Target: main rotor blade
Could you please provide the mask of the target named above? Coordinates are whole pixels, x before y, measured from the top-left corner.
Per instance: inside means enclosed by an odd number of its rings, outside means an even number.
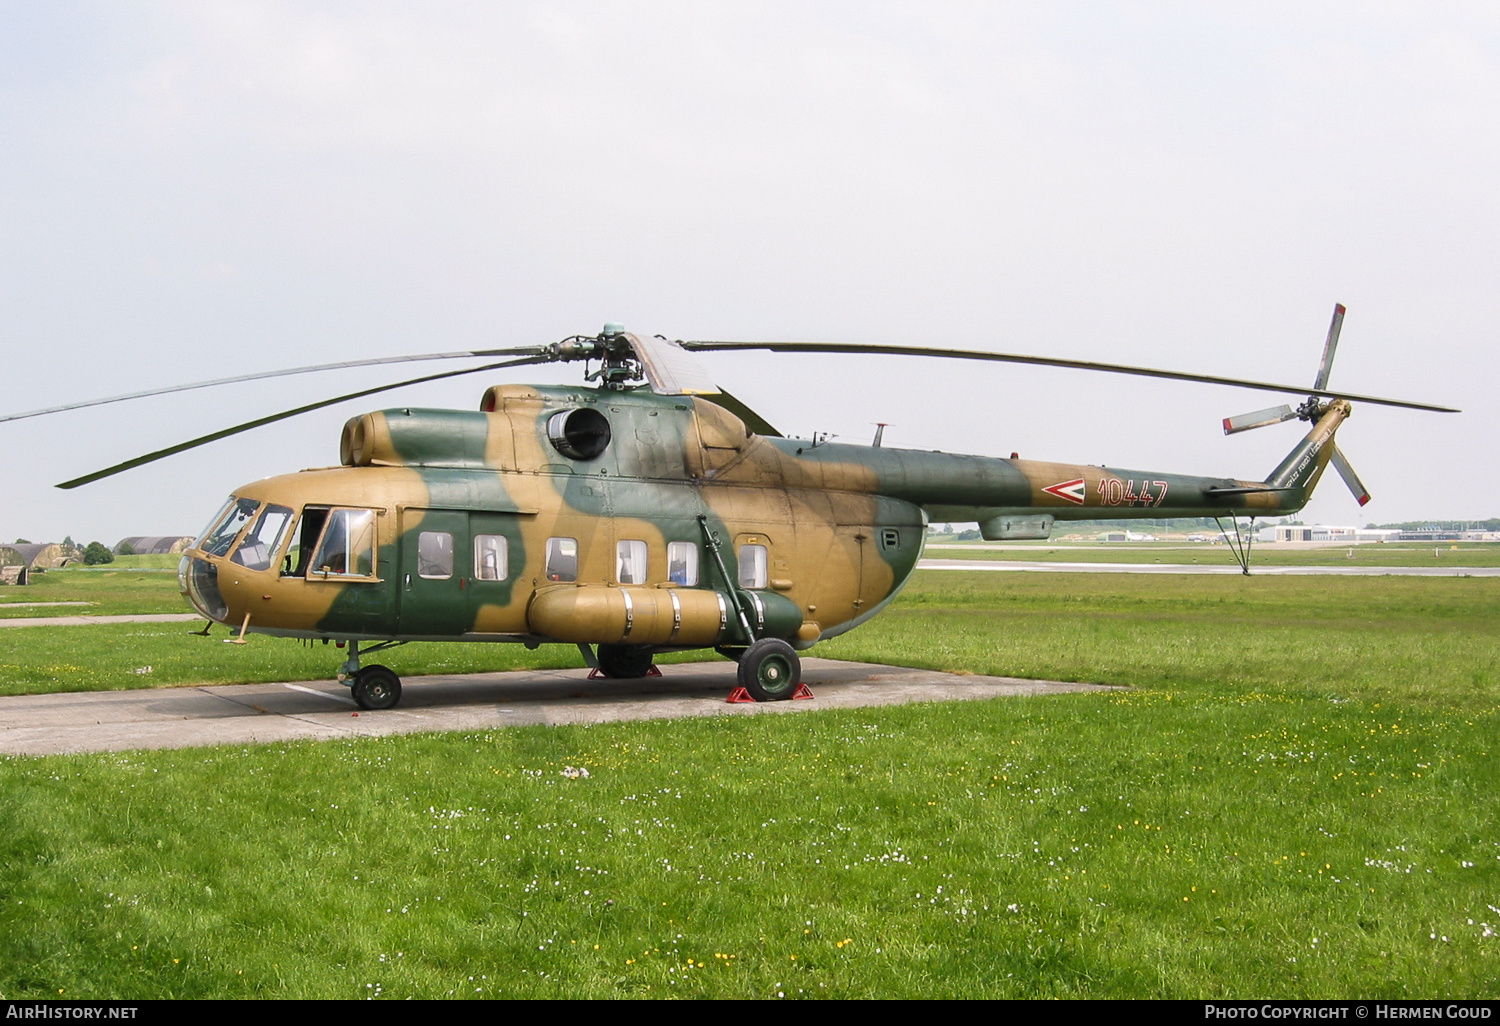
[[[705,400],[712,402],[739,417],[748,429],[754,434],[771,437],[783,437],[782,433],[768,422],[763,417],[740,400],[726,391],[719,389],[716,394],[702,396]]]
[[[1279,423],[1296,418],[1297,412],[1291,406],[1283,404],[1279,406],[1223,419],[1224,434],[1228,435],[1252,429]]]
[[[1331,462],[1362,508],[1369,502],[1371,497],[1367,490],[1359,479],[1352,466],[1335,444],[1331,454]]]
[[[1329,377],[1345,313],[1345,307],[1341,304],[1336,304],[1316,378],[1314,388],[1323,389],[1327,387]]]
[[[721,391],[702,363],[687,352],[678,343],[659,337],[629,335],[630,339],[653,391],[662,395],[694,395],[711,396]]]
[[[472,368],[435,374],[362,390],[266,416],[168,447],[56,485],[59,489],[71,489],[228,437],[305,413],[358,398],[410,385],[491,370],[548,362],[549,357],[529,357]]]
[[[791,342],[680,341],[680,346],[691,351],[745,351],[758,349],[781,352],[804,352],[882,354],[948,358],[1057,367],[1231,386],[1300,395],[1312,395],[1436,412],[1462,412],[1450,407],[1349,393],[1210,375],[1188,373],[1109,363],[965,350],[907,346],[840,343]]]
[[[503,356],[539,355],[548,348],[541,345],[498,349],[410,355],[337,362],[279,370],[259,372],[199,382],[150,389],[108,397],[78,402],[25,412],[0,416],[0,423],[118,402],[132,399],[236,383],[331,370],[409,362]]]

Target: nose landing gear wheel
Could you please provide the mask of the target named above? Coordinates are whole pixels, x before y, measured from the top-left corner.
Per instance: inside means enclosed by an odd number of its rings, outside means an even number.
[[[394,672],[383,666],[371,665],[358,670],[352,688],[352,696],[360,708],[367,710],[390,709],[400,701],[402,687],[400,679]]]
[[[789,700],[800,684],[800,660],[795,651],[786,641],[774,638],[764,638],[751,645],[740,659],[737,676],[740,685],[758,702]]]

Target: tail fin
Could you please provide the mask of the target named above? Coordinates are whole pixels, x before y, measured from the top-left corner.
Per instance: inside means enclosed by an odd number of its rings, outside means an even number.
[[[1307,501],[1335,452],[1333,441],[1335,432],[1350,413],[1350,405],[1344,400],[1335,400],[1326,406],[1311,430],[1269,476],[1266,483],[1278,490],[1299,494],[1289,494],[1287,505],[1298,509]]]

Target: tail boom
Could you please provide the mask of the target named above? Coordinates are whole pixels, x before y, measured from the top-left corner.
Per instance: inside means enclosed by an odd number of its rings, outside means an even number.
[[[908,496],[923,505],[932,521],[984,522],[1000,518],[1045,515],[1055,520],[1136,519],[1167,519],[1233,515],[1272,516],[1296,512],[1305,505],[1336,450],[1332,440],[1337,429],[1350,412],[1349,404],[1339,399],[1323,408],[1314,426],[1265,481],[1205,477],[1013,459],[1007,462],[1029,483],[1029,502],[1001,501],[992,505],[942,502],[938,496]]]

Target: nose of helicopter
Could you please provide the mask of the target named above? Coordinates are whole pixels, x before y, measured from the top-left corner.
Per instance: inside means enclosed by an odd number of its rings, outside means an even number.
[[[215,560],[191,552],[184,555],[179,564],[178,573],[180,591],[196,611],[212,622],[228,623],[229,609],[219,586],[219,568]]]

